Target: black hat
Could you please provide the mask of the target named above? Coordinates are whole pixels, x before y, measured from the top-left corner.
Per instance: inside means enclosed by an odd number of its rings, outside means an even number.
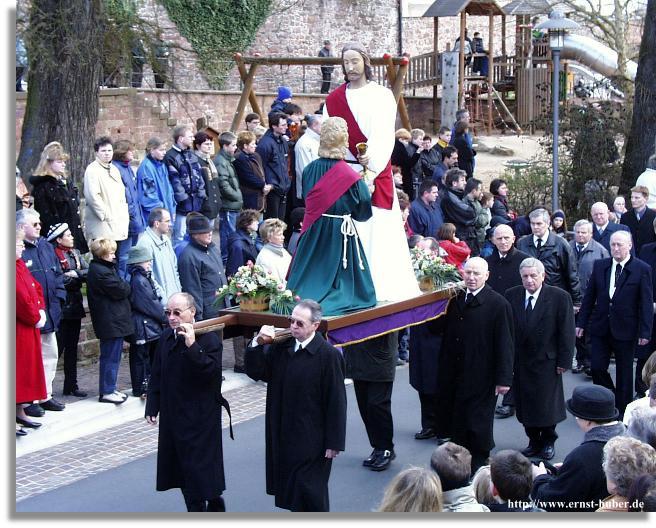
[[[187,232],[190,234],[198,234],[211,232],[212,230],[209,219],[204,216],[200,216],[189,219],[187,226]]]
[[[566,405],[571,414],[579,418],[594,421],[610,421],[619,418],[619,412],[615,405],[615,397],[613,392],[607,388],[599,385],[576,386],[571,398],[567,400]]]
[[[64,222],[65,223],[57,223],[51,226],[48,232],[46,237],[47,241],[51,241],[62,236],[69,228],[68,224]]]

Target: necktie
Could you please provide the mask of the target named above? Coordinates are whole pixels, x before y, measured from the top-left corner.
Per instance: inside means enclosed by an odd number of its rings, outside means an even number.
[[[542,244],[542,239],[539,238],[537,241],[537,248],[538,252],[540,251]]]
[[[604,232],[604,229],[598,229],[598,233],[599,237],[602,237]]]
[[[584,246],[581,244],[577,244],[577,255],[579,255],[583,249]]]
[[[533,310],[532,301],[533,303],[533,296],[529,296],[527,302],[526,309],[526,313],[527,317],[531,315]]]
[[[470,292],[469,291],[466,295],[465,300],[465,304],[470,304],[473,299],[474,299],[474,295]]]
[[[619,264],[617,264],[615,270],[615,288],[617,288],[620,277],[622,273],[622,266]]]

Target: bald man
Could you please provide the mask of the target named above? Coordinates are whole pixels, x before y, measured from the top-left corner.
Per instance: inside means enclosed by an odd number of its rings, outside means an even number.
[[[463,272],[466,290],[460,292],[450,303],[443,321],[444,335],[439,359],[438,386],[440,406],[438,410],[437,432],[441,442],[448,437],[454,442],[467,448],[472,455],[472,474],[485,463],[494,444],[493,431],[494,413],[497,395],[508,393],[513,375],[513,319],[511,307],[506,299],[486,284],[489,275],[487,262],[479,257],[472,257],[465,263]]]
[[[609,221],[609,209],[606,203],[602,202],[596,202],[591,207],[590,213],[594,224],[593,229],[593,239],[600,244],[610,253],[610,237],[612,233],[623,230],[624,231],[630,232],[629,228],[623,224],[619,224]]]

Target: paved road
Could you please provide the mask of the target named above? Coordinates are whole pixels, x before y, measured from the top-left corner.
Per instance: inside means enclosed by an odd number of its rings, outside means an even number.
[[[358,412],[352,385],[347,386],[348,406],[347,451],[339,456],[333,466],[330,484],[331,512],[368,512],[376,509],[386,485],[399,470],[410,465],[427,465],[435,443],[430,440],[418,441],[413,438],[419,423],[419,407],[416,392],[408,384],[408,367],[399,367],[393,393],[393,409],[397,458],[389,470],[379,473],[372,472],[362,467],[361,462],[371,451]],[[164,492],[154,492],[156,455],[148,456],[45,493],[25,499],[17,504],[17,512],[181,512],[186,510],[179,490]],[[265,494],[264,455],[264,417],[260,416],[235,426],[235,441],[231,441],[226,432],[224,436],[224,454],[227,488],[224,495],[228,510],[234,512],[262,512],[283,511],[274,507],[273,498]],[[522,426],[513,418],[495,421],[495,437],[498,449],[523,449],[527,443]],[[582,436],[572,416],[568,414],[567,420],[558,426],[559,439],[556,445],[556,461],[561,459],[578,444]],[[590,383],[584,375],[575,375],[568,372],[565,376],[565,394],[570,395],[575,384]]]

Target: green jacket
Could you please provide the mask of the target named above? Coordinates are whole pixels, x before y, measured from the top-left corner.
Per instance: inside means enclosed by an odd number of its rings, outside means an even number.
[[[219,185],[222,203],[221,210],[234,211],[241,211],[243,204],[243,199],[239,184],[239,181],[234,168],[233,163],[234,158],[227,155],[223,148],[213,160],[218,172]]]

